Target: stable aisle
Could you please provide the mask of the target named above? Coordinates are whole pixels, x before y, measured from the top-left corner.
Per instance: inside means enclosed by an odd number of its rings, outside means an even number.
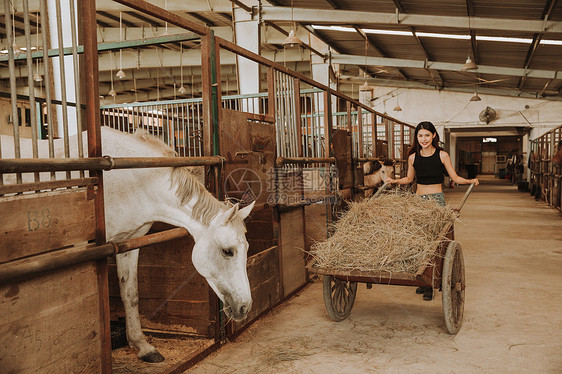
[[[430,302],[422,300],[413,287],[387,286],[374,285],[370,291],[360,283],[354,307],[349,318],[339,323],[333,322],[326,314],[322,294],[322,282],[318,279],[292,299],[253,325],[234,342],[228,344],[191,369],[189,373],[386,373],[558,373],[562,372],[562,261],[562,214],[504,181],[485,176],[480,186],[476,187],[462,210],[461,221],[455,224],[456,239],[461,243],[464,252],[467,284],[464,323],[456,337],[447,334],[443,320],[440,292],[436,292],[436,299]],[[447,201],[455,207],[460,201],[467,186],[458,186],[446,192]]]

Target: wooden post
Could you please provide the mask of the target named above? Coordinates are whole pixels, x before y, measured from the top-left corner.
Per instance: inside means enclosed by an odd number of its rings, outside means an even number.
[[[78,3],[82,27],[84,47],[84,72],[83,83],[86,88],[86,119],[88,134],[88,157],[102,157],[99,98],[98,59],[96,17],[96,0],[85,0]],[[109,298],[107,264],[106,259],[97,261],[97,274],[99,294],[100,327],[102,358],[102,373],[111,373],[112,367]],[[95,233],[97,245],[102,245],[106,241],[103,189],[103,171],[90,171],[90,176],[98,177],[98,186],[94,197],[95,215]]]

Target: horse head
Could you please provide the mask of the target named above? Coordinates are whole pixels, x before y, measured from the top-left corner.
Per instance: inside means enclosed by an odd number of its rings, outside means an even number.
[[[211,287],[223,302],[226,315],[236,321],[240,321],[246,318],[252,304],[251,292],[246,270],[248,243],[245,236],[246,230],[243,220],[248,216],[255,202],[242,209],[237,204],[225,211],[218,213],[205,228],[196,242],[192,254],[192,261],[197,271],[204,276]]]

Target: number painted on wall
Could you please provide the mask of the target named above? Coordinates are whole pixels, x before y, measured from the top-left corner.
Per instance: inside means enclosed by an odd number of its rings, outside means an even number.
[[[51,224],[51,220],[49,208],[45,208],[40,211],[32,210],[27,212],[28,231],[35,231],[42,227],[47,229]]]

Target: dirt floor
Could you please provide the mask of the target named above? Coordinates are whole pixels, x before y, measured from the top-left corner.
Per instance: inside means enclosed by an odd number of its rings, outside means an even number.
[[[474,191],[462,211],[462,221],[455,225],[456,238],[464,250],[467,283],[464,325],[456,336],[447,334],[443,320],[441,294],[437,291],[435,301],[425,301],[410,287],[376,285],[370,290],[360,284],[351,317],[337,324],[326,315],[322,295],[322,282],[317,280],[293,298],[253,325],[234,342],[229,343],[188,371],[192,373],[385,373],[562,373],[562,264],[562,217],[560,213],[503,181],[488,177]],[[459,202],[466,187],[462,186],[446,192],[448,202],[454,206]]]

